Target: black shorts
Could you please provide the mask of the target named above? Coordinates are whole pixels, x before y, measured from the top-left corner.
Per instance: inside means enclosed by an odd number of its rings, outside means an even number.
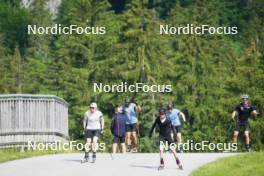
[[[133,123],[135,124],[126,124],[125,128],[126,126],[126,132],[136,132],[137,130],[137,123]]]
[[[125,135],[123,136],[114,136],[113,139],[113,143],[125,143]]]
[[[244,131],[249,131],[249,123],[248,122],[246,123],[241,123],[237,122],[235,123],[235,127],[234,131],[240,131],[242,129]]]
[[[162,141],[165,145],[167,141],[169,146],[171,143],[175,143],[175,142],[172,138],[171,136],[160,136],[159,140],[161,144]]]
[[[174,127],[176,131],[176,133],[181,133],[181,126],[180,125],[178,126],[174,126]]]
[[[89,129],[85,131],[85,137],[86,139],[89,138],[93,139],[94,137],[98,137],[99,139],[100,135],[100,131],[102,130],[89,130]]]

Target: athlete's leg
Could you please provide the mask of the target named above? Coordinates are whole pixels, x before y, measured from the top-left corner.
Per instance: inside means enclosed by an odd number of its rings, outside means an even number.
[[[132,134],[134,141],[135,147],[137,147],[138,143],[137,132],[135,131],[133,131]]]
[[[93,138],[92,143],[92,147],[93,155],[92,153],[93,162],[95,162],[96,158],[96,152],[98,148],[98,142],[97,144],[98,138],[99,137],[95,135]]]
[[[131,132],[127,132],[126,135],[127,145],[127,149],[130,150],[131,148]]]
[[[85,152],[89,152],[91,148],[91,140],[92,142],[91,138],[87,138],[86,140],[85,147]]]
[[[249,131],[245,130],[244,132],[245,140],[245,144],[249,144],[250,140],[249,135]]]
[[[176,161],[176,164],[180,167],[178,168],[182,169],[182,165],[178,157],[177,156],[176,150],[175,149],[171,149],[172,152]]]
[[[87,138],[86,141],[84,148],[85,150],[85,154],[84,158],[87,159],[89,158],[89,152],[91,148],[91,138]]]
[[[112,153],[116,153],[117,149],[117,143],[113,143],[112,148]]]
[[[125,143],[121,143],[122,151],[122,153],[126,153],[126,147]]]
[[[160,145],[160,166],[164,166],[164,157],[163,159],[164,151],[164,146]]]
[[[98,142],[97,144],[98,138],[97,136],[94,136],[92,142],[92,151],[95,152],[97,151],[98,147]]]
[[[245,142],[245,146],[247,151],[251,150],[250,149],[250,147],[249,142],[250,144],[249,131],[247,130],[244,131]]]
[[[177,141],[178,145],[182,143],[181,133],[179,131],[177,134]]]
[[[125,136],[121,136],[120,139],[120,141],[122,149],[122,153],[126,153],[126,149],[125,140]]]
[[[113,139],[112,149],[112,153],[116,153],[117,152],[118,142],[118,136],[114,136]]]
[[[237,140],[239,132],[238,130],[234,130],[233,141],[234,144],[237,144]]]

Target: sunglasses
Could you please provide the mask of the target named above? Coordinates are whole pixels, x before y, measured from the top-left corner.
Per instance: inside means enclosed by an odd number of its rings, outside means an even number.
[[[95,109],[95,107],[90,107],[90,109]]]

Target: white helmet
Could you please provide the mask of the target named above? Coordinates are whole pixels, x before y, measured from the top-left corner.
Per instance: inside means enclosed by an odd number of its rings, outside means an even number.
[[[93,101],[90,105],[90,108],[97,108],[97,104],[94,102]]]

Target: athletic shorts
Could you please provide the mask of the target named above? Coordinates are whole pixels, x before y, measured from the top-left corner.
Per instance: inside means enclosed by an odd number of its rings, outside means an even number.
[[[126,132],[136,132],[137,130],[137,123],[133,123],[135,124],[126,124]]]
[[[94,139],[92,138],[97,137],[99,138],[100,136],[100,131],[102,130],[88,130],[90,129],[86,130],[85,135],[86,140],[88,138]]]
[[[176,133],[181,133],[181,126],[180,125],[178,126],[174,126],[174,127],[176,131]]]
[[[114,136],[113,139],[113,143],[125,143],[125,135],[123,136]]]
[[[242,129],[244,131],[249,131],[249,123],[241,123],[237,122],[236,124],[235,122],[235,129],[233,130],[238,131],[240,131]]]
[[[175,142],[172,138],[171,136],[160,136],[160,137],[159,141],[164,143],[165,145],[167,141],[169,146],[171,143],[175,143]]]

